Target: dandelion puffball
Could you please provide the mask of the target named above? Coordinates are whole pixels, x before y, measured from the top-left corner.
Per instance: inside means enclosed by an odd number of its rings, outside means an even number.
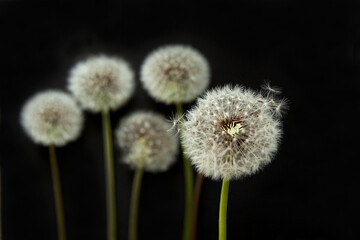
[[[76,139],[79,135],[82,128],[83,118],[81,110],[71,96],[60,91],[49,90],[37,94],[26,102],[21,112],[21,123],[26,133],[32,138],[34,142],[44,145],[49,145],[62,146]]]
[[[84,109],[94,112],[98,112],[111,109],[114,110],[125,104],[129,99],[133,93],[134,89],[134,75],[128,63],[123,60],[123,59],[104,56],[99,56],[95,57],[91,57],[86,60],[76,64],[71,71],[68,81],[68,88],[78,100]]]
[[[120,147],[124,152],[123,161],[133,167],[143,167],[145,171],[156,172],[166,171],[175,161],[178,148],[178,138],[167,131],[171,128],[171,124],[161,115],[150,112],[135,112],[121,121],[119,127],[116,132],[118,143]]]
[[[150,54],[145,60],[141,68],[141,80],[145,88],[153,98],[166,104],[186,103],[192,101],[201,94],[208,85],[210,76],[208,63],[204,56],[196,50],[188,46],[176,45],[171,45],[169,46],[161,47]]]
[[[215,180],[220,179],[230,180],[253,174],[263,166],[269,163],[277,150],[282,131],[279,114],[284,104],[284,100],[276,100],[274,94],[269,91],[268,94],[257,93],[253,91],[237,86],[234,87],[226,86],[207,92],[203,97],[199,98],[195,107],[188,112],[182,126],[181,136],[183,145],[192,163],[200,173]]]

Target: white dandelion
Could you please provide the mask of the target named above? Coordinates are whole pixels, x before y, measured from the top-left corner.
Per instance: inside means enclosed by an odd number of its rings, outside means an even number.
[[[80,103],[84,109],[94,112],[98,112],[106,110],[116,110],[127,102],[133,94],[135,85],[134,78],[134,74],[129,65],[125,60],[119,58],[109,57],[102,55],[95,57],[91,57],[86,60],[76,64],[71,71],[68,81],[68,88]]]
[[[277,100],[273,94],[265,94],[259,93],[237,86],[234,87],[227,86],[207,92],[203,97],[198,99],[196,106],[187,113],[186,118],[183,123],[182,142],[193,164],[199,172],[213,179],[222,179],[231,180],[255,173],[262,167],[269,163],[276,152],[278,147],[282,132],[281,123],[279,120],[279,112],[285,102],[282,100]]]
[[[62,146],[75,139],[79,136],[82,129],[83,121],[83,116],[81,111],[71,96],[60,91],[48,90],[37,94],[26,102],[21,112],[21,124],[26,132],[35,143],[46,145]]]
[[[127,164],[134,168],[141,167],[146,171],[155,172],[165,171],[175,162],[178,149],[178,141],[177,137],[167,131],[171,128],[171,124],[161,115],[150,112],[136,112],[127,117],[120,122],[119,127],[116,132],[118,144],[124,152],[123,161]]]
[[[198,51],[188,46],[178,45],[169,45],[158,49],[149,54],[145,60],[141,68],[141,80],[145,88],[153,98],[166,104],[188,103],[192,101],[202,93],[208,85],[210,76],[208,63],[205,57]]]

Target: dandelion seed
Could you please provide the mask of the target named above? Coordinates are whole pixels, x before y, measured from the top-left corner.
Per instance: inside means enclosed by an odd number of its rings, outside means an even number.
[[[281,89],[277,87],[272,86],[270,85],[270,81],[265,81],[265,83],[260,87],[267,92],[269,92],[271,94],[281,94]]]

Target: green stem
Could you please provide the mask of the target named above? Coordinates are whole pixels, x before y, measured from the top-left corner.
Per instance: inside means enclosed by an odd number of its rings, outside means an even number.
[[[193,171],[188,158],[186,154],[185,155],[185,150],[183,146],[182,145],[183,161],[184,166],[185,184],[185,214],[184,219],[183,236],[183,240],[189,240],[190,238],[191,227],[192,221],[191,216],[192,218],[193,196]],[[178,114],[180,118],[183,114],[183,107],[181,103],[177,103],[176,106],[177,110],[177,114]],[[180,123],[179,127],[180,133],[182,127]]]
[[[132,192],[130,205],[129,224],[129,240],[137,240],[138,219],[139,203],[141,186],[143,173],[143,168],[138,168],[136,169],[133,181],[132,188]]]
[[[57,160],[56,158],[56,154],[54,145],[50,145],[49,147],[49,151],[51,170],[53,183],[53,187],[55,203],[57,221],[58,235],[58,239],[61,240],[66,240],[66,230],[64,212],[63,200],[62,195],[60,178]]]
[[[107,222],[107,240],[116,240],[117,236],[116,210],[116,199],[115,178],[115,174],[113,152],[113,148],[111,128],[111,124],[109,110],[104,110],[102,113],[102,118],[103,132],[105,155],[105,167],[106,189],[106,200]]]
[[[196,240],[197,228],[198,215],[200,199],[201,195],[202,184],[204,179],[204,175],[200,173],[198,173],[196,178],[195,185],[194,193],[193,206],[192,218],[191,233],[191,240]]]
[[[225,180],[224,178],[222,185],[222,188],[220,201],[219,220],[219,240],[226,240],[227,213],[228,196],[229,190],[229,180]]]
[[[2,188],[1,188],[2,186],[1,183],[2,185],[1,180],[2,180],[1,177],[1,165],[0,166],[0,240],[2,240]],[[1,161],[0,163],[1,164]]]
[[[2,240],[2,185],[1,170],[1,163],[2,163],[0,160],[0,240]],[[0,124],[1,122],[1,107],[0,109]],[[0,126],[1,128],[1,124]]]

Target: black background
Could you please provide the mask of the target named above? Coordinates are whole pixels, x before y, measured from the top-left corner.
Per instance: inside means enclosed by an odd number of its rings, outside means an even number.
[[[114,129],[121,117],[138,109],[151,109],[170,116],[176,109],[154,102],[143,89],[138,79],[138,72],[143,59],[153,48],[170,43],[187,43],[201,51],[210,61],[212,77],[210,88],[228,83],[241,84],[257,90],[266,79],[283,89],[283,96],[289,99],[290,109],[284,119],[284,137],[279,152],[273,162],[260,173],[242,180],[231,182],[228,211],[228,239],[359,239],[355,226],[359,208],[358,161],[357,146],[359,82],[360,78],[359,1],[308,1],[263,0],[223,2],[161,1],[70,1],[66,2],[54,1],[43,2],[1,0],[0,5],[1,160],[3,239],[57,239],[52,188],[47,149],[33,144],[19,125],[19,112],[24,102],[36,92],[50,88],[65,89],[68,72],[75,62],[91,54],[103,53],[121,56],[129,61],[137,74],[137,91],[128,105],[111,114]],[[57,150],[61,174],[69,239],[105,239],[105,207],[101,116],[87,113],[84,131],[79,140]],[[181,239],[184,198],[183,171],[181,159],[166,173],[144,175],[140,206],[139,239]],[[218,209],[221,184],[207,179],[204,183],[199,214],[198,239],[217,239]],[[117,184],[119,239],[126,239],[129,201],[133,172],[120,162],[120,152],[115,148]]]

